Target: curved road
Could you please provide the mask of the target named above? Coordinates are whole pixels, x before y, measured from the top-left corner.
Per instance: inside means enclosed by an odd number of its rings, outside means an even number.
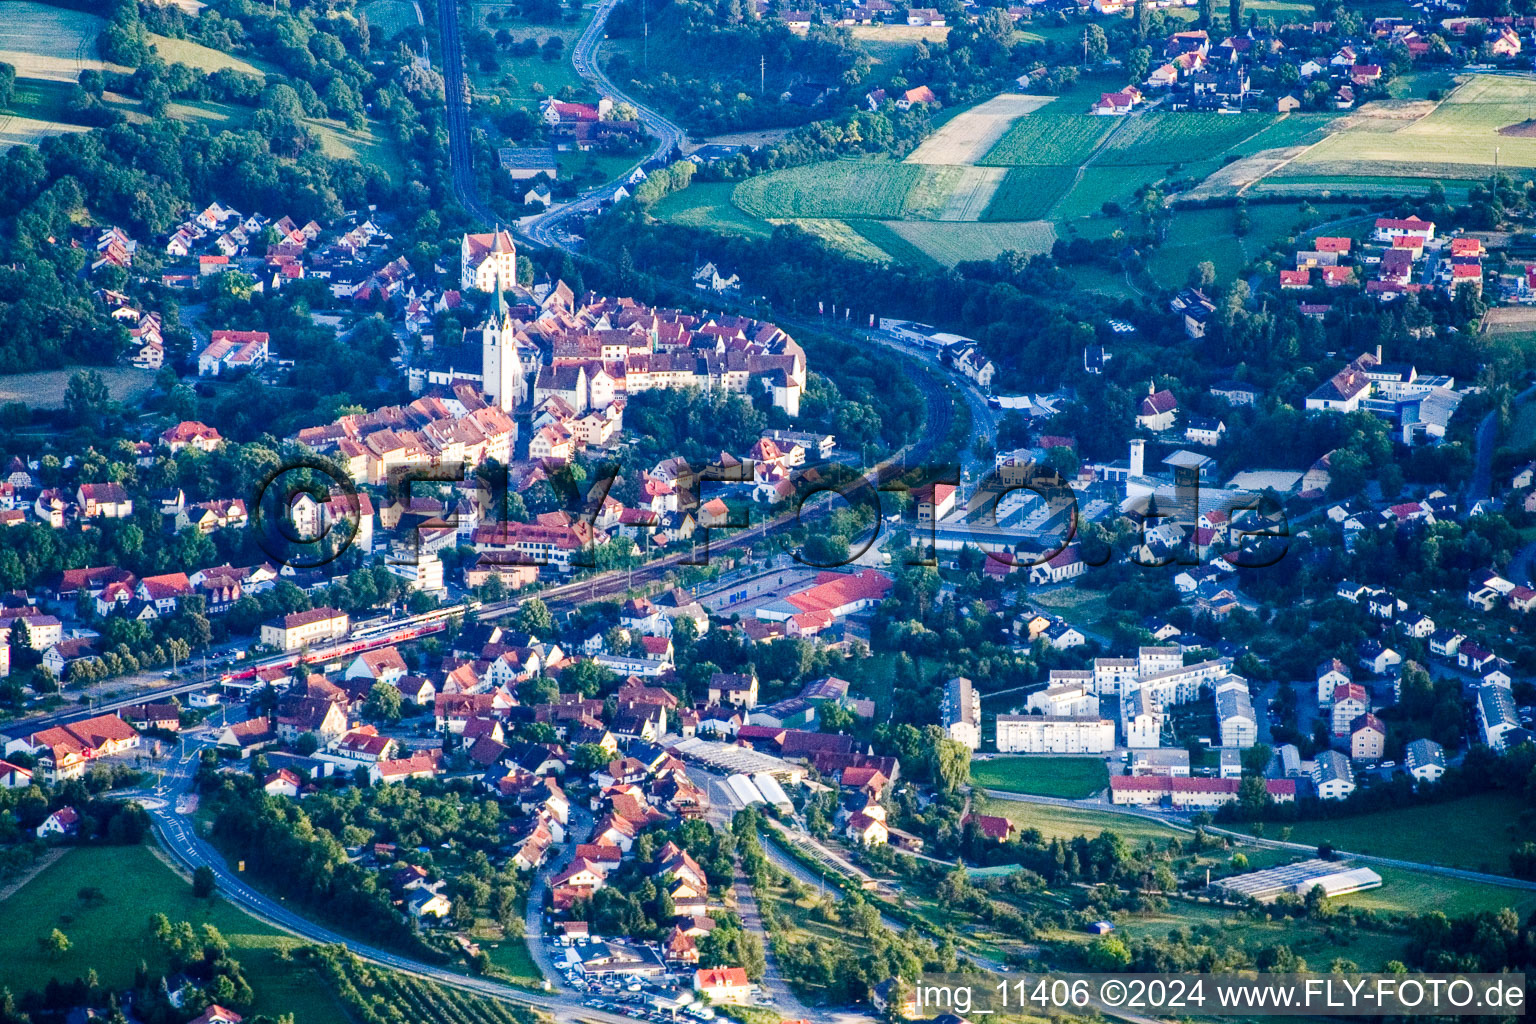
[[[578,75],[601,94],[634,107],[642,126],[657,140],[656,148],[648,159],[664,158],[685,143],[686,135],[682,128],[653,109],[644,105],[618,88],[597,63],[597,49],[605,35],[606,20],[619,0],[601,0],[591,20],[573,48],[571,62]],[[537,246],[571,249],[574,244],[573,237],[560,226],[567,220],[596,210],[602,201],[611,195],[616,183],[626,178],[642,161],[637,162],[616,180],[585,192],[575,200],[552,209],[524,223],[521,230]]]
[[[487,226],[498,220],[480,198],[474,174],[468,96],[457,0],[438,0],[438,6],[452,182],[457,197],[469,212]],[[656,140],[656,148],[648,159],[664,158],[682,145],[686,137],[683,129],[651,108],[646,107],[615,86],[598,65],[595,52],[605,35],[606,20],[619,0],[601,0],[569,57],[577,73],[600,93],[618,103],[628,103],[636,109],[641,124]],[[530,242],[541,248],[575,248],[575,239],[560,226],[569,219],[596,210],[602,201],[611,195],[616,183],[624,179],[643,162],[638,160],[618,178],[588,191],[572,201],[555,207],[523,223],[522,231]]]

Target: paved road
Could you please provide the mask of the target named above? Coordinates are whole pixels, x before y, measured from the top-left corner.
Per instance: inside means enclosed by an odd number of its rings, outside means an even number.
[[[1498,436],[1496,412],[1490,411],[1480,422],[1475,435],[1475,451],[1474,472],[1469,480],[1463,498],[1462,509],[1470,509],[1475,502],[1492,497],[1492,459]],[[1536,383],[1515,395],[1512,405],[1517,406],[1536,394]]]
[[[570,809],[566,843],[560,855],[557,859],[536,872],[526,900],[525,921],[525,933],[532,957],[543,976],[554,986],[561,987],[561,975],[547,937],[543,933],[543,905],[549,878],[568,867],[574,856],[576,846],[590,839],[595,823],[589,810],[573,802]]]
[[[1193,832],[1194,828],[1185,817],[1158,813],[1138,808],[1113,805],[1104,800],[1088,800],[1080,801],[1023,794],[987,789],[985,793],[991,798],[1110,813],[1154,821],[1179,831]],[[1438,865],[1337,849],[1338,856],[1365,863],[1400,868],[1464,880],[1524,890],[1536,890],[1536,882]],[[1318,846],[1264,838],[1212,825],[1204,825],[1205,832],[1224,836],[1241,845],[1314,854]]]
[[[763,940],[766,963],[762,986],[779,1011],[790,1018],[804,1020],[815,1016],[817,1012],[801,1002],[793,992],[779,968],[773,948],[773,942],[763,925],[758,904],[749,882],[738,860],[733,888],[739,917],[746,931],[757,935]]]
[[[605,35],[606,21],[618,0],[602,0],[594,12],[593,17],[573,48],[571,62],[580,77],[600,93],[618,103],[627,103],[634,107],[643,126],[656,141],[655,149],[646,159],[664,159],[683,146],[686,136],[681,127],[618,88],[600,67],[597,58],[597,50]],[[574,248],[578,240],[571,235],[567,222],[596,210],[601,202],[612,196],[616,183],[625,179],[642,161],[638,161],[613,181],[587,191],[575,200],[553,208],[522,224],[521,231],[538,247]]]

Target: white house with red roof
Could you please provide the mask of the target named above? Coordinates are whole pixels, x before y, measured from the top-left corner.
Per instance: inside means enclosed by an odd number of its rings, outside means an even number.
[[[1084,574],[1087,569],[1087,563],[1082,559],[1078,546],[1074,544],[1066,547],[1046,562],[1030,567],[1029,582],[1036,585],[1059,583]]]
[[[197,421],[183,421],[161,433],[160,441],[170,449],[173,454],[189,447],[202,452],[210,452],[218,448],[223,442],[223,438],[217,429]]]
[[[392,646],[364,652],[356,657],[346,671],[344,678],[349,679],[365,678],[377,683],[396,683],[407,674],[408,668],[398,648]]]
[[[78,827],[79,821],[79,815],[73,807],[66,806],[59,809],[50,814],[35,830],[35,834],[40,838],[73,834]]]
[[[1137,426],[1152,431],[1164,431],[1172,428],[1179,408],[1177,400],[1173,393],[1167,389],[1156,390],[1154,385],[1149,384],[1148,393],[1141,401],[1136,419]]]
[[[744,969],[739,967],[718,967],[696,970],[692,989],[715,1005],[746,1005],[750,1003],[754,987],[748,978]]]

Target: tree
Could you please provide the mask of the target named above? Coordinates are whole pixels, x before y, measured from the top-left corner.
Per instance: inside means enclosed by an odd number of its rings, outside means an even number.
[[[1088,64],[1100,63],[1108,57],[1109,49],[1109,44],[1103,28],[1096,23],[1089,25],[1085,31],[1085,57]]]
[[[1143,46],[1139,46],[1130,51],[1126,59],[1127,77],[1133,82],[1140,82],[1144,80],[1150,68],[1151,54],[1150,48]]]
[[[935,786],[945,793],[953,793],[968,781],[971,752],[964,744],[945,738],[939,726],[927,726],[923,733],[929,744],[928,752],[930,773]]]
[[[70,378],[64,396],[64,407],[70,421],[77,425],[92,426],[110,408],[110,394],[104,378],[99,371],[76,371]]]
[[[318,749],[320,745],[318,737],[312,732],[306,732],[298,736],[294,744],[296,752],[305,757],[313,755]]]
[[[65,933],[58,928],[54,928],[48,936],[40,936],[37,941],[44,953],[54,959],[60,958],[72,948],[72,943]]]
[[[1150,10],[1146,0],[1135,0],[1134,12],[1135,32],[1135,37],[1138,44],[1145,42],[1148,32],[1150,20]]]
[[[14,65],[0,61],[0,108],[8,108],[13,101],[16,72]]]
[[[194,897],[207,898],[212,896],[216,890],[216,879],[213,870],[208,865],[200,865],[194,871],[192,884]]]
[[[1199,0],[1198,7],[1197,25],[1201,28],[1210,29],[1213,21],[1213,0]]]
[[[1091,970],[1099,972],[1109,972],[1124,971],[1131,963],[1131,954],[1123,939],[1114,935],[1104,935],[1097,939],[1088,950],[1088,959]]]
[[[401,692],[391,683],[379,682],[370,687],[369,695],[364,705],[364,713],[371,717],[383,719],[392,723],[401,719],[403,702]]]
[[[546,637],[553,631],[554,625],[553,617],[545,603],[538,597],[526,600],[519,609],[517,620],[519,630],[535,637]]]
[[[1244,12],[1244,0],[1229,0],[1229,12],[1230,24],[1229,31],[1235,36],[1241,29]]]

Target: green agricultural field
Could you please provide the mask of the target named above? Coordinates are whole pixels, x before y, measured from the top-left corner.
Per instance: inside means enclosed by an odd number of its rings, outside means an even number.
[[[687,188],[664,197],[651,207],[650,213],[661,221],[751,237],[766,237],[772,234],[773,225],[746,213],[734,204],[731,197],[736,186],[734,182],[693,183]]]
[[[1327,138],[1292,165],[1296,173],[1357,174],[1414,178],[1448,177],[1473,176],[1496,163],[1511,168],[1536,168],[1536,134],[1504,135],[1501,130],[1524,124],[1536,116],[1536,80],[1474,75],[1420,119],[1393,121],[1394,131],[1345,130]]]
[[[69,379],[79,368],[0,375],[0,404],[11,402],[23,402],[35,409],[61,409]],[[131,367],[104,367],[95,370],[103,376],[113,401],[134,405],[153,384],[155,372]]]
[[[400,33],[414,29],[420,26],[416,5],[410,0],[369,0],[359,8],[359,12],[368,22],[370,27],[376,34],[375,38],[390,40]]]
[[[982,216],[985,221],[1006,221],[1046,219],[1057,203],[1071,188],[1077,179],[1078,169],[1072,166],[1033,165],[1010,168]]]
[[[82,11],[70,10],[29,0],[7,0],[4,7],[5,18],[0,18],[0,61],[14,65],[18,78],[34,78],[68,82],[77,82],[79,72],[87,68],[106,68],[131,74],[132,69],[103,63],[97,56],[95,41],[104,23],[102,17]]]
[[[265,69],[253,63],[189,40],[173,38],[151,33],[148,40],[159,57],[167,63],[180,63],[210,73],[220,70],[227,69],[265,79]]]
[[[1021,117],[978,163],[997,166],[1077,166],[1087,159],[1112,131],[1125,122],[1120,119],[1073,113],[1037,112]]]
[[[1019,793],[1076,799],[1085,798],[1108,787],[1108,773],[1104,760],[1096,757],[997,757],[972,762],[970,779],[974,785],[985,788]]]
[[[190,884],[171,870],[150,847],[90,847],[71,850],[0,903],[0,913],[9,924],[0,931],[0,986],[17,994],[42,987],[51,976],[69,980],[95,969],[104,987],[118,989],[131,985],[140,960],[155,970],[165,970],[165,963],[150,935],[149,918],[159,911],[173,921],[214,924],[230,943],[232,955],[240,961],[257,997],[251,1012],[276,1016],[292,1012],[296,1024],[348,1024],[348,1016],[316,974],[282,958],[282,952],[300,944],[297,940],[221,901],[193,897]],[[37,942],[56,926],[66,933],[73,947],[60,957],[44,954]],[[99,891],[101,899],[82,899],[87,890]]]
[[[907,221],[891,221],[888,227],[941,265],[952,266],[963,261],[990,260],[1007,251],[1032,254],[1049,252],[1056,238],[1053,226],[1047,221],[1004,223],[950,223]]]
[[[1098,215],[1106,202],[1113,202],[1127,208],[1134,200],[1138,189],[1163,177],[1162,169],[1145,165],[1129,166],[1107,166],[1096,164],[1084,168],[1078,181],[1058,202],[1052,211],[1051,218],[1058,221],[1071,221],[1083,217]]]
[[[924,166],[886,161],[844,160],[789,169],[747,179],[737,186],[733,198],[737,205],[750,214],[763,218],[900,218],[907,208],[908,196],[922,179],[932,177],[936,172]]]
[[[1193,163],[1202,158],[1223,155],[1277,121],[1278,114],[1241,114],[1229,115],[1195,112],[1164,112],[1155,110],[1123,120],[1124,127],[1105,142],[1098,162],[1112,166],[1141,165],[1168,166],[1179,163]]]
[[[1517,844],[1528,840],[1536,815],[1517,794],[1486,793],[1437,804],[1421,805],[1323,821],[1298,822],[1291,825],[1290,841],[1311,845],[1330,843],[1340,850],[1501,874],[1509,872],[1508,857]]]

